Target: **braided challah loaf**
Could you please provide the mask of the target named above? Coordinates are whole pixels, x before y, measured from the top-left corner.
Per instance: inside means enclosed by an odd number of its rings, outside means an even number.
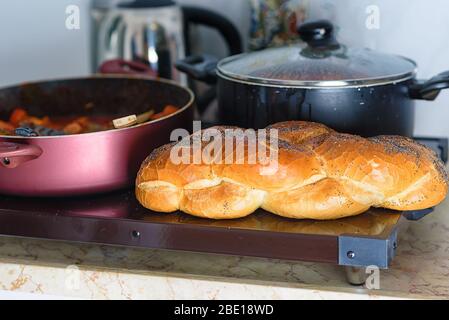
[[[142,205],[154,211],[171,212],[179,210],[195,216],[217,219],[229,219],[247,216],[260,207],[275,214],[290,218],[333,219],[360,214],[372,206],[400,210],[416,210],[431,207],[441,202],[446,196],[448,184],[445,168],[434,152],[410,139],[397,136],[381,136],[367,139],[357,136],[338,133],[321,124],[297,121],[274,124],[265,129],[276,129],[279,138],[276,168],[270,175],[270,163],[251,163],[247,161],[254,153],[263,152],[250,147],[251,138],[244,140],[243,145],[245,151],[242,159],[237,159],[237,152],[230,154],[222,142],[223,153],[209,153],[214,160],[218,157],[223,161],[207,161],[183,163],[174,163],[171,158],[171,151],[175,144],[166,145],[154,151],[143,163],[136,181],[136,196]],[[196,153],[203,152],[209,142],[201,142],[201,148],[195,151],[191,144],[186,147],[191,161]],[[266,138],[264,153],[273,147]],[[232,127],[213,127],[221,133]],[[234,144],[233,152],[238,147]]]

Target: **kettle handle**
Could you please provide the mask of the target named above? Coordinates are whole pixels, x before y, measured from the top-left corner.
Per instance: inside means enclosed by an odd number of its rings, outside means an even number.
[[[242,52],[242,39],[238,30],[231,21],[230,21],[225,17],[213,11],[207,9],[191,6],[182,6],[184,21],[184,36],[186,43],[186,54],[190,56],[189,39],[189,25],[196,24],[204,25],[212,28],[218,31],[224,37],[231,56]]]
[[[189,56],[191,55],[190,45],[189,25],[197,24],[204,25],[217,30],[224,39],[228,48],[230,55],[240,54],[243,51],[242,40],[240,33],[233,23],[223,16],[215,12],[202,8],[190,6],[182,6],[184,21],[184,35],[187,59],[184,64],[182,60],[176,64],[180,71],[184,65],[184,71],[191,75],[192,75],[192,68],[190,68]],[[197,97],[196,105],[200,114],[204,112],[207,107],[216,97],[216,89],[213,87],[202,95],[195,94]],[[214,81],[214,66],[209,71],[210,79],[209,83]],[[194,84],[191,84],[191,89],[196,92]]]

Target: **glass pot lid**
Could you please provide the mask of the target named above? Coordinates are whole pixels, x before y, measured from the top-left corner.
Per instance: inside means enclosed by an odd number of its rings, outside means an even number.
[[[286,47],[267,49],[261,51],[233,56],[222,60],[218,65],[218,73],[222,76],[246,82],[284,86],[329,87],[362,86],[380,85],[413,78],[416,71],[416,65],[413,61],[403,57],[379,52],[365,48],[349,48],[336,42],[333,33],[333,25],[327,21],[319,21],[304,24],[298,30],[301,38],[307,44]]]

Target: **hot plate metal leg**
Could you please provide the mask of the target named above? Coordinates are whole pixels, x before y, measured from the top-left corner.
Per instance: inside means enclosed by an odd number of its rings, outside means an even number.
[[[367,278],[367,274],[365,268],[363,267],[359,267],[345,266],[346,280],[352,285],[361,285],[365,284]]]

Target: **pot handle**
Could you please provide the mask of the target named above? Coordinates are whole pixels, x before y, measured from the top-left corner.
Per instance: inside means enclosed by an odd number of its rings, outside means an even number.
[[[185,73],[194,79],[204,82],[208,84],[214,84],[217,82],[216,69],[218,63],[218,59],[212,56],[205,54],[201,54],[188,57],[184,59],[177,61],[175,65],[178,70]]]
[[[103,74],[117,74],[138,75],[142,75],[154,77],[157,77],[157,73],[153,70],[147,65],[139,62],[133,61],[129,61],[122,59],[113,59],[104,62],[99,68],[99,72]]]
[[[10,169],[15,168],[24,163],[35,159],[39,158],[43,152],[39,146],[33,145],[23,144],[8,142],[0,142],[0,162],[1,166],[5,167]]]
[[[441,73],[427,81],[419,81],[411,85],[409,89],[410,97],[414,99],[427,100],[435,100],[439,94],[441,90],[449,88],[449,71],[444,71],[446,72]]]

